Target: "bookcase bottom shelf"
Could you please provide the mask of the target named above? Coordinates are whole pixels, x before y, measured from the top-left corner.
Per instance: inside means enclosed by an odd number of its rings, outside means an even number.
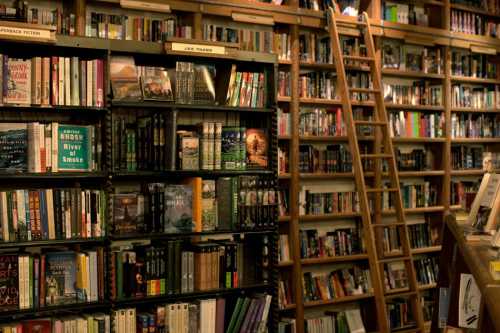
[[[0,311],[0,322],[20,320],[26,318],[35,318],[65,315],[78,314],[84,311],[87,312],[94,311],[103,311],[110,308],[111,303],[107,302],[99,302],[97,303],[86,303],[66,304],[50,306],[36,309],[25,309],[21,310],[17,309],[5,311]]]

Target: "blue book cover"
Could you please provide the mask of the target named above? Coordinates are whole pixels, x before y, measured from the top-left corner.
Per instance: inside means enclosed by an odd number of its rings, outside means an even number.
[[[54,252],[46,254],[46,271],[45,278],[46,304],[49,305],[69,304],[77,302],[76,277],[76,253],[72,251],[65,252]]]

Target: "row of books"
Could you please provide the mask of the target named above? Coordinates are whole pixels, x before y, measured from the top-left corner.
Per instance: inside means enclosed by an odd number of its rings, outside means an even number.
[[[291,86],[290,75],[290,71],[279,71],[278,74],[278,88],[277,92],[279,97],[290,97],[291,95]]]
[[[232,65],[226,100],[226,105],[236,107],[256,107],[261,108],[265,107],[267,95],[266,90],[267,86],[265,73],[242,72],[238,71],[236,65]]]
[[[300,74],[298,84],[299,88],[298,90],[300,98],[308,98],[333,99],[338,99],[336,91],[336,82],[337,80],[336,75],[330,72],[310,72]],[[290,80],[288,80],[288,84],[290,84]]]
[[[495,79],[499,76],[497,74],[498,66],[488,55],[474,53],[469,50],[461,49],[453,49],[451,53],[451,71],[452,75],[470,77]]]
[[[288,189],[279,189],[278,192],[278,213],[280,217],[289,215],[289,202]]]
[[[415,249],[416,248],[422,248],[429,247],[435,245],[438,240],[438,233],[436,229],[433,229],[428,221],[424,221],[426,222],[408,224],[407,228],[408,230],[409,240],[411,248]]]
[[[101,163],[101,151],[100,128],[90,125],[74,125],[55,123],[34,123],[0,123],[0,170],[11,172],[31,172],[35,173],[75,171],[96,171],[100,169]]]
[[[415,321],[413,317],[411,305],[411,300],[407,298],[395,298],[390,300],[387,305],[388,314],[389,318],[389,322],[391,330],[407,328],[411,327],[415,325]]]
[[[392,227],[388,226],[390,227],[383,227],[382,230],[382,245],[383,253],[386,254],[390,254],[396,252],[400,252],[401,250],[401,239],[400,232],[398,227]]]
[[[0,305],[0,309],[5,310],[32,309],[42,308],[46,306],[78,303],[95,302],[104,299],[104,249],[100,247],[80,252],[70,251],[54,251],[39,253],[19,253],[13,254],[5,253],[0,256],[1,288],[6,292],[3,296],[4,301]]]
[[[417,282],[421,285],[428,285],[437,283],[438,279],[438,257],[425,257],[423,258],[418,258],[414,260],[414,266],[415,266]]]
[[[0,240],[4,242],[10,242],[40,240],[95,238],[103,237],[106,233],[105,214],[106,197],[104,191],[76,188],[52,189],[40,189],[36,190],[20,189],[0,192]]]
[[[496,22],[484,16],[470,12],[455,9],[451,9],[451,32],[458,32],[466,34],[480,35],[489,36],[495,38],[498,36],[498,26]]]
[[[104,63],[103,59],[86,60],[76,57],[36,57],[25,59],[14,58],[4,54],[0,54],[0,99],[1,104],[54,106],[58,105],[92,107],[104,107]]]
[[[147,332],[204,333],[215,333],[262,332],[267,329],[267,323],[271,304],[272,296],[265,294],[256,294],[252,296],[241,296],[234,301],[228,298],[215,298],[203,299],[196,301],[159,305],[147,311],[131,308],[119,309],[112,312],[113,329],[114,333]]]
[[[483,160],[486,156],[483,146],[454,145],[451,148],[451,163],[452,169],[456,170],[469,169],[483,169]]]
[[[499,15],[500,15],[500,3],[496,0],[453,0],[452,3],[470,7],[473,8],[479,9],[492,14]]]
[[[495,108],[497,105],[497,96],[499,92],[496,87],[488,87],[473,85],[455,84],[451,86],[452,92],[451,101],[452,107],[467,107],[480,109],[483,108]]]
[[[278,282],[278,298],[279,308],[282,309],[286,307],[288,305],[293,304],[293,300],[292,293],[291,283],[290,279],[284,279],[281,276]]]
[[[405,4],[386,1],[383,4],[383,19],[387,21],[392,22],[422,26],[429,26],[429,15],[428,17],[429,10],[422,5],[412,4]]]
[[[402,261],[392,261],[384,264],[384,285],[386,290],[400,289],[408,287],[408,280],[405,263]]]
[[[373,89],[373,82],[372,84],[370,73],[365,72],[361,72],[351,73],[347,72],[346,77],[348,86],[352,88],[360,88]],[[353,92],[355,93],[351,93],[351,100],[358,101],[367,101],[371,99],[370,94],[366,93]]]
[[[355,307],[356,308],[348,309],[341,311],[326,311],[324,315],[305,318],[305,327],[304,329],[305,333],[316,333],[337,332],[341,333],[356,332],[365,332],[365,328],[359,308]]]
[[[390,84],[385,82],[383,83],[384,95],[384,101],[387,103],[413,105],[423,105],[442,106],[442,85],[432,85],[430,81],[424,80],[413,81],[413,84]]]
[[[110,315],[102,313],[96,313],[94,314],[85,314],[77,316],[66,316],[55,318],[42,318],[4,324],[0,325],[0,333],[18,333],[27,332],[50,333],[63,333],[67,332],[82,333],[112,333]]]
[[[438,186],[434,183],[430,183],[429,181],[424,181],[426,182],[409,184],[407,183],[401,183],[401,194],[404,208],[409,208],[428,207],[437,205],[439,196]],[[391,207],[393,205],[389,205],[384,207],[387,208]]]
[[[365,249],[362,234],[362,229],[358,220],[353,227],[347,228],[340,228],[327,232],[323,235],[319,235],[318,229],[301,229],[299,235],[301,254],[301,259],[310,258],[322,258],[340,256],[345,256],[364,253]]]
[[[334,5],[334,1],[328,0],[299,0],[299,6],[300,8],[311,9],[317,11],[323,10],[327,10],[329,7]]]
[[[275,52],[278,56],[278,60],[291,60],[291,36],[287,33],[281,33],[275,32],[274,37]]]
[[[485,138],[500,137],[500,116],[496,115],[481,114],[479,115],[469,113],[467,114],[460,114],[452,113],[451,118],[451,138]]]
[[[175,146],[175,139],[177,111],[173,110],[168,113],[161,112],[150,115],[130,119],[131,117],[117,115],[113,117],[113,134],[112,138],[113,142],[113,169],[117,171],[158,170],[175,170],[176,166]]]
[[[478,191],[480,183],[477,181],[455,180],[451,180],[451,190],[450,201],[452,205],[459,205],[465,209],[465,210],[469,210],[476,195]]]
[[[13,6],[6,5],[4,4],[0,5],[0,19],[2,20],[22,22],[33,24],[40,24],[55,27],[58,34],[69,35],[75,35],[76,19],[76,15],[62,8],[62,6],[53,6],[53,8],[36,7],[29,5],[28,1],[15,1]]]
[[[110,39],[142,41],[147,42],[164,42],[171,37],[176,37],[189,39],[193,38],[192,27],[188,25],[183,25],[178,18],[168,15],[145,16],[131,15],[123,15],[109,14],[88,10],[86,15],[85,36],[89,37]]]
[[[299,214],[302,215],[308,214],[312,215],[338,213],[350,213],[359,212],[359,201],[357,192],[349,191],[332,191],[329,184],[327,189],[326,187],[321,185],[303,185],[299,193]]]
[[[278,131],[277,135],[280,136],[287,136],[291,135],[291,116],[290,112],[285,112],[288,110],[284,110],[278,107],[277,112],[277,121]]]
[[[112,299],[138,298],[171,294],[187,293],[215,289],[238,288],[245,277],[241,273],[243,269],[243,244],[231,241],[225,241],[203,242],[187,244],[180,240],[170,240],[159,246],[124,246],[113,249],[111,260],[111,295]]]
[[[410,111],[401,111],[397,112],[389,112],[389,124],[391,135],[391,137],[425,138],[423,137],[432,138],[439,138],[444,136],[445,130],[445,116],[441,113],[434,113]]]
[[[222,23],[205,22],[203,25],[203,30],[202,39],[208,41],[215,42],[238,43],[240,49],[248,51],[271,53],[274,51],[274,34],[272,29],[263,29],[257,30],[258,25],[252,25],[251,29],[247,26],[243,27],[237,26],[232,21],[230,26],[227,26]]]
[[[279,248],[278,255],[278,262],[283,262],[290,261],[290,247],[288,234],[281,234],[279,235],[278,244],[278,250]]]
[[[314,63],[333,64],[333,56],[331,50],[331,45],[329,37],[325,34],[321,35],[311,32],[301,32],[299,35],[299,58],[301,62]]]
[[[401,41],[390,39],[384,39],[382,43],[382,64],[383,68],[397,69],[403,71],[411,71],[438,74],[443,74],[443,68],[442,51],[440,47],[431,47],[405,44]]]
[[[272,220],[276,210],[276,195],[271,180],[255,176],[241,176],[237,177],[221,177],[216,180],[197,177],[185,179],[185,184],[148,183],[144,185],[142,190],[129,192],[126,188],[124,193],[112,194],[113,210],[113,227],[115,235],[133,235],[145,233],[164,233],[201,232],[217,230],[234,230],[267,228],[272,225]]]
[[[303,275],[303,284],[304,302],[323,300],[323,301],[355,295],[361,295],[372,291],[372,287],[369,269],[354,265],[348,268],[337,269],[329,273],[317,273],[305,272]]]
[[[397,166],[399,171],[417,171],[432,170],[434,165],[434,154],[432,150],[423,148],[409,148],[398,146],[395,150],[396,160]]]
[[[299,116],[299,136],[342,136],[346,135],[346,132],[343,120],[342,111],[341,107],[335,108],[301,108]]]
[[[342,52],[344,56],[346,55],[363,57],[367,57],[367,49],[363,39],[358,37],[344,36],[340,36],[339,40],[341,47]],[[355,67],[362,67],[366,69],[370,68],[369,67],[369,63],[365,61],[356,60],[348,59],[344,59],[344,64],[348,70],[350,66]],[[355,70],[357,68],[352,68]]]
[[[352,158],[347,146],[340,144],[318,147],[311,145],[299,145],[299,172],[304,173],[327,173],[348,172],[352,172]]]

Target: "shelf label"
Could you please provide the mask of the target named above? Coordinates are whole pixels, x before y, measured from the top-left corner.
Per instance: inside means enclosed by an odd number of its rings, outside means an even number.
[[[273,17],[269,16],[266,16],[250,14],[236,12],[232,12],[232,18],[234,21],[241,22],[256,24],[267,25],[274,25],[274,21]]]
[[[187,43],[171,42],[171,51],[195,53],[209,54],[224,55],[226,54],[226,48],[223,46],[196,44]]]
[[[0,37],[3,37],[11,39],[27,39],[31,40],[40,41],[55,40],[51,30],[46,29],[28,28],[9,26],[0,25]]]
[[[170,13],[171,11],[170,5],[156,2],[151,2],[131,0],[120,0],[120,6],[123,8],[138,10],[154,11],[155,12]]]

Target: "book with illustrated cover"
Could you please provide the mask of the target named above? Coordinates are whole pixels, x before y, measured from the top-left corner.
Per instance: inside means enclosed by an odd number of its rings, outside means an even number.
[[[404,48],[404,59],[406,67],[406,70],[410,71],[414,71],[418,72],[423,70],[423,52],[424,48],[422,47],[416,46],[406,45],[402,48]]]
[[[40,319],[38,320],[30,320],[24,323],[23,326],[23,331],[21,332],[30,333],[51,333],[52,331],[51,327],[53,322],[49,319]]]
[[[45,273],[45,301],[47,305],[55,305],[75,303],[77,299],[76,280],[76,256],[75,252],[70,251],[66,252],[61,252],[47,253],[45,258],[46,262]]]
[[[91,129],[89,126],[71,125],[59,124],[57,131],[58,171],[87,171],[91,169],[91,157],[92,153],[91,142]]]
[[[18,104],[27,105],[31,104],[31,60],[26,60],[10,58],[9,57],[7,67],[7,87],[6,102],[9,104]]]
[[[165,232],[169,233],[182,232],[191,232],[193,229],[193,214],[192,191],[191,185],[165,185],[165,199],[164,203],[165,207]]]
[[[117,57],[116,56],[111,58],[110,71],[110,77],[113,95],[113,99],[118,100],[138,100],[142,99],[142,93],[134,60],[132,57],[121,56]]]
[[[217,225],[217,208],[216,187],[215,180],[203,180],[202,183],[202,231],[212,231],[216,229]]]
[[[269,143],[267,133],[265,129],[260,129],[250,128],[246,130],[246,140],[247,164],[248,168],[268,168],[268,155]]]
[[[141,75],[142,87],[143,95],[145,100],[158,100],[173,101],[173,94],[172,87],[168,71],[164,68],[158,67],[152,67],[146,66],[143,71],[143,75]]]
[[[194,68],[195,79],[194,92],[194,102],[198,104],[214,104],[216,96],[215,91],[215,77],[216,73],[214,65],[195,65]]]
[[[125,194],[113,194],[113,213],[114,233],[118,235],[139,233],[143,231],[144,214],[143,209],[143,197],[136,193],[129,193]]]
[[[17,255],[0,255],[0,310],[4,311],[5,310],[17,309],[19,306],[19,280],[18,257]]]
[[[26,124],[19,123],[4,123],[0,125],[0,170],[7,171],[26,171],[28,167],[28,133]]]
[[[401,48],[400,43],[392,40],[384,40],[382,48],[382,60],[383,68],[387,68],[400,69],[400,58]]]

